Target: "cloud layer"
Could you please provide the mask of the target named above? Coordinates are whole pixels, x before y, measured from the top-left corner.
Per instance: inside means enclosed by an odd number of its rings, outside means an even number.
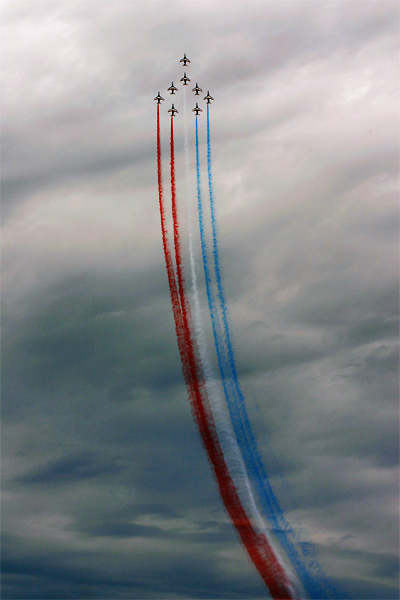
[[[161,245],[156,183],[154,95],[182,77],[179,59],[185,51],[192,61],[187,75],[212,94],[212,143],[222,265],[241,381],[265,463],[290,522],[315,543],[326,572],[355,598],[398,598],[398,311],[399,7],[395,1],[363,2],[91,2],[23,0],[4,4],[3,21],[2,199],[3,203],[3,390],[2,398],[3,536],[3,596],[10,599],[91,598],[261,598],[267,593],[240,546],[221,503],[191,415],[180,367]],[[185,226],[182,119],[176,118],[177,184]],[[167,160],[168,119],[161,124]],[[201,154],[205,166],[205,130],[201,129]],[[180,90],[175,103],[183,110]]]

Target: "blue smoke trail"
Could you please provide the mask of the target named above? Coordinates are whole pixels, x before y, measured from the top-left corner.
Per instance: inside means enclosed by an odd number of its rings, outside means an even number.
[[[207,103],[207,163],[212,233],[212,245],[215,275],[217,284],[217,295],[221,308],[224,336],[224,342],[222,339],[218,313],[212,289],[203,219],[203,212],[199,190],[198,199],[200,234],[208,301],[220,373],[232,423],[239,446],[256,490],[264,513],[272,525],[275,534],[311,598],[325,598],[328,590],[338,598],[338,592],[326,579],[316,559],[315,551],[311,544],[300,541],[286,519],[271,486],[257,447],[248,416],[243,395],[239,383],[228,321],[227,309],[222,282],[219,258],[217,229],[212,179],[209,107]],[[198,191],[200,183],[200,173],[198,153],[198,126],[196,117],[196,159]],[[310,573],[314,570],[315,576]]]
[[[198,117],[196,114],[196,169],[197,191],[198,210],[200,230],[201,247],[207,295],[218,363],[224,393],[230,413],[232,425],[233,421],[231,413],[232,408],[230,398],[235,395],[232,380],[229,375],[228,360],[224,346],[222,332],[211,278],[205,232],[203,213],[203,207],[201,195],[199,149],[198,126]],[[236,428],[233,426],[237,444],[246,465],[246,460],[239,441],[246,435],[242,423],[239,418],[236,422]],[[240,431],[239,436],[237,431],[238,427]],[[256,509],[255,514],[259,511]]]
[[[196,333],[208,391],[214,417],[229,470],[235,482],[241,500],[252,522],[257,528],[258,532],[264,535],[273,549],[279,562],[284,566],[289,579],[294,579],[290,565],[285,565],[283,560],[270,537],[268,527],[260,512],[254,497],[254,491],[249,479],[248,473],[234,433],[226,402],[215,379],[205,338],[204,326],[202,319],[197,284],[197,280],[193,247],[192,216],[192,196],[189,189],[189,144],[186,119],[186,87],[184,93],[184,104],[185,160],[185,169],[187,177],[187,192],[190,260],[192,275],[192,289],[195,309],[194,313]],[[197,195],[201,218],[203,223],[198,144],[197,145],[196,157],[197,173]],[[213,325],[218,338],[222,343],[222,335],[218,319],[214,319]],[[211,306],[215,306],[215,300],[212,286],[209,286]],[[206,272],[209,276],[208,258],[206,253]],[[202,236],[203,249],[206,249],[204,236]],[[220,355],[221,366],[225,362]],[[197,135],[198,139],[198,131],[196,122]],[[227,383],[226,378],[223,383]]]
[[[229,395],[228,389],[229,383],[228,373],[226,370],[227,359],[222,339],[222,334],[212,286],[207,249],[203,215],[203,208],[201,196],[200,171],[199,152],[198,125],[198,117],[196,114],[196,170],[197,192],[198,208],[201,246],[207,296],[209,307],[214,338],[215,342],[218,364],[221,375],[224,392],[225,396]]]

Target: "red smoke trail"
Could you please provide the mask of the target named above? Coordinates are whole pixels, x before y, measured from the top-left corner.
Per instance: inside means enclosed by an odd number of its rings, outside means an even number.
[[[192,408],[208,458],[212,466],[224,504],[239,535],[251,559],[275,600],[287,600],[295,598],[292,587],[265,536],[256,533],[242,505],[226,464],[218,439],[207,395],[203,373],[194,336],[189,303],[184,288],[184,281],[180,249],[179,228],[176,199],[173,130],[173,117],[171,117],[171,179],[172,209],[174,225],[174,235],[177,275],[179,286],[178,292],[168,240],[163,199],[159,110],[159,105],[157,105],[157,161],[159,202],[164,252],[174,318],[183,373],[188,390]]]
[[[166,226],[165,209],[163,199],[162,173],[161,152],[160,122],[159,115],[159,104],[157,104],[157,169],[158,181],[159,203],[161,222],[162,236],[164,253],[171,300],[178,344],[178,348],[181,356],[182,365],[185,381],[187,380],[188,376],[186,364],[182,359],[185,350],[184,346],[185,344],[182,319],[180,308],[179,299],[172,258],[169,246],[168,234]]]

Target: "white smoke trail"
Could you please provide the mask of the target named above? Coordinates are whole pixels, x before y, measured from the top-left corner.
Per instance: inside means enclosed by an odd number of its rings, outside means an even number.
[[[193,215],[194,194],[191,188],[190,160],[186,92],[186,86],[184,86],[184,137],[185,171],[188,229],[188,240],[192,285],[192,292],[194,311],[194,325],[201,359],[203,366],[206,385],[221,446],[223,450],[229,471],[234,481],[246,512],[260,533],[264,533],[267,537],[281,563],[285,565],[285,569],[292,581],[296,581],[296,589],[301,587],[288,563],[282,556],[271,539],[271,534],[257,506],[253,490],[248,476],[243,458],[235,437],[230,418],[224,398],[221,384],[214,374],[205,337],[205,331],[199,297],[195,259]]]
[[[192,284],[192,291],[194,310],[194,325],[205,378],[210,401],[219,435],[223,434],[220,440],[224,448],[224,456],[237,462],[233,469],[229,468],[231,475],[242,475],[241,479],[247,479],[245,471],[244,463],[240,464],[241,455],[230,425],[230,419],[223,399],[221,387],[214,374],[204,332],[204,326],[200,304],[198,289],[194,247],[193,206],[193,194],[191,189],[189,139],[187,121],[186,89],[184,85],[184,136],[185,170],[188,223],[188,239]],[[252,491],[248,482],[249,487],[247,497],[252,496]]]

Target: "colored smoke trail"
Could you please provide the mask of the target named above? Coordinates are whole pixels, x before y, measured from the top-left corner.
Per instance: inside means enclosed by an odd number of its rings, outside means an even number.
[[[218,365],[220,371],[224,394],[227,399],[229,407],[229,398],[231,391],[231,382],[226,367],[227,360],[223,343],[222,333],[219,320],[216,303],[213,291],[211,276],[210,272],[205,231],[203,212],[203,206],[201,194],[200,172],[199,149],[198,118],[196,115],[196,128],[195,132],[196,148],[196,170],[197,198],[200,233],[200,238],[207,297],[215,343]]]
[[[197,353],[196,343],[192,333],[190,310],[184,287],[184,280],[180,249],[179,229],[175,186],[173,124],[173,117],[171,117],[171,192],[173,203],[174,234],[177,276],[179,292],[177,288],[171,254],[169,248],[163,197],[159,109],[157,105],[157,163],[159,202],[163,246],[172,306],[183,372],[188,391],[192,409],[209,460],[212,466],[225,507],[251,559],[267,586],[274,599],[294,599],[291,585],[265,537],[257,534],[243,508],[225,462],[219,443],[206,391],[202,369]]]
[[[162,172],[161,149],[160,123],[159,112],[159,104],[157,104],[157,170],[158,182],[159,204],[161,224],[163,248],[165,259],[172,306],[175,325],[179,352],[183,354],[185,342],[183,332],[183,326],[177,287],[173,265],[172,257],[169,245],[168,234],[166,226],[166,221],[163,197]],[[184,375],[185,381],[188,377],[186,365],[182,360],[182,367],[184,371]]]
[[[197,192],[198,208],[200,228],[200,237],[207,296],[209,306],[217,356],[218,364],[220,370],[224,394],[229,407],[231,403],[231,398],[235,391],[232,386],[232,382],[227,369],[227,359],[222,337],[222,333],[214,294],[210,274],[206,240],[203,213],[203,208],[201,191],[199,149],[198,118],[196,115],[196,128],[195,132],[196,146],[196,170]],[[255,501],[252,487],[247,472],[246,465],[232,427],[232,423],[225,406],[218,409],[220,415],[225,417],[226,421],[224,429],[230,439],[229,444],[233,450],[232,454],[236,460],[236,467],[239,472],[239,480],[241,485],[242,497],[246,503],[246,507],[251,515],[253,522],[257,523],[258,529],[265,534],[268,531],[264,520],[260,513]],[[295,577],[290,571],[292,581]],[[286,570],[288,573],[290,569],[286,566]],[[283,562],[282,558],[279,559]]]
[[[185,162],[186,195],[188,222],[188,233],[190,262],[194,308],[194,324],[201,360],[203,365],[205,380],[209,398],[221,445],[231,474],[234,479],[236,487],[241,487],[238,491],[246,510],[251,516],[253,522],[257,522],[261,531],[264,525],[261,515],[257,514],[253,493],[247,475],[242,457],[233,432],[228,412],[212,367],[205,336],[204,324],[201,312],[197,280],[194,249],[193,212],[193,201],[190,186],[190,163],[189,140],[187,122],[186,91],[186,85],[184,91],[184,140]],[[245,492],[240,493],[243,487]]]
[[[188,235],[190,264],[194,307],[194,323],[201,359],[203,365],[206,384],[211,402],[215,405],[212,401],[217,394],[216,387],[204,333],[204,324],[202,319],[198,289],[194,249],[193,218],[193,204],[190,186],[190,167],[189,140],[187,122],[186,89],[184,85],[184,141],[185,163],[186,196],[188,223]]]
[[[228,462],[228,467],[234,480],[241,499],[253,523],[255,523],[260,532],[266,533],[267,529],[255,502],[254,495],[247,473],[245,465],[233,431],[232,425],[220,387],[216,382],[205,338],[204,325],[201,314],[196,272],[196,268],[193,247],[193,204],[189,186],[189,173],[190,169],[189,154],[189,142],[187,129],[186,106],[186,86],[184,92],[184,145],[188,218],[189,248],[194,306],[195,328],[209,397],[221,445],[223,446],[225,458]],[[201,195],[199,169],[198,142],[196,148],[197,188],[197,196]],[[198,139],[197,118],[196,116],[196,139]]]
[[[204,268],[210,312],[221,377],[228,380],[224,389],[230,415],[238,444],[258,495],[264,515],[272,525],[276,536],[291,562],[304,586],[312,598],[326,597],[327,593],[339,594],[326,578],[316,559],[315,551],[311,544],[299,541],[293,529],[287,521],[274,493],[258,450],[256,439],[252,431],[238,377],[228,319],[228,314],[222,281],[219,258],[217,225],[216,220],[212,177],[209,106],[207,102],[207,165],[212,234],[212,245],[217,292],[221,310],[224,336],[222,340],[217,308],[211,288],[211,277],[209,272],[207,248],[202,244]],[[202,240],[204,237],[204,228],[201,203],[199,199],[199,221]],[[196,130],[196,144],[198,147],[197,130]]]

